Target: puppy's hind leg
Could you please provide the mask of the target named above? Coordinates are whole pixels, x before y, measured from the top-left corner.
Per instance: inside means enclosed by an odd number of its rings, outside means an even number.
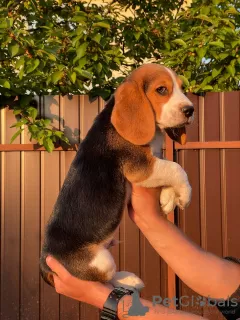
[[[115,287],[123,287],[127,289],[135,289],[139,291],[144,287],[142,280],[132,273],[123,271],[119,272],[116,272],[116,266],[112,256],[108,249],[104,247],[98,247],[98,249],[94,256],[89,265],[92,277],[98,281],[107,282],[111,283]]]
[[[116,270],[116,266],[113,258],[111,254],[108,249],[103,246],[100,247],[99,246],[88,266],[91,274],[92,280],[94,280],[104,282],[108,282],[115,276]]]

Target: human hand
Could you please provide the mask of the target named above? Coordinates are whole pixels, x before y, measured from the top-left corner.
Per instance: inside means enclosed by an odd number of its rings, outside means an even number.
[[[129,206],[128,210],[130,218],[139,226],[140,223],[145,223],[149,222],[157,217],[159,217],[161,214],[160,204],[159,200],[161,188],[146,188],[138,186],[134,184],[132,184],[132,192],[131,203]]]
[[[73,299],[90,304],[99,308],[102,309],[104,304],[107,299],[113,288],[110,284],[105,285],[99,282],[87,281],[81,280],[71,275],[57,260],[50,256],[47,256],[46,262],[50,268],[55,274],[53,275],[54,279],[55,289],[57,293],[62,294]]]

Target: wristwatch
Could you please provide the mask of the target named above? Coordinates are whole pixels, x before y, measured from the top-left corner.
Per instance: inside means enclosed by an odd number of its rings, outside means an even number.
[[[102,311],[100,315],[100,320],[118,320],[117,311],[118,304],[121,298],[126,295],[131,295],[135,292],[121,287],[117,287],[111,292],[107,299],[105,303]]]

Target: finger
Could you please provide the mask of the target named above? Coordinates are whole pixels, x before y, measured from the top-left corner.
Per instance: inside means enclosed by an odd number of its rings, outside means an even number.
[[[46,259],[46,262],[49,267],[50,267],[53,272],[57,274],[60,279],[65,279],[70,276],[71,276],[70,274],[57,260],[50,256],[49,255]]]

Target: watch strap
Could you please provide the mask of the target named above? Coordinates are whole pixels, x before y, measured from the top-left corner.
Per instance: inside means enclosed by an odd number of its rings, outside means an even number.
[[[126,295],[130,295],[134,293],[132,292],[134,291],[119,287],[113,290],[108,297],[108,298],[105,303],[103,309],[101,313],[100,320],[118,320],[117,313],[118,304],[121,298]]]

